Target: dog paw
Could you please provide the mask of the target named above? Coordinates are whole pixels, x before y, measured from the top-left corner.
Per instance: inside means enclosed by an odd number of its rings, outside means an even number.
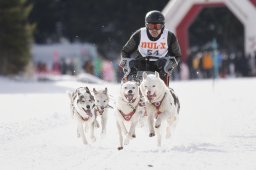
[[[155,136],[155,133],[151,133],[150,132],[149,137],[151,137]]]
[[[155,123],[155,128],[159,128],[161,124],[161,120],[158,118]]]
[[[134,134],[132,134],[132,138],[136,138],[136,135]]]
[[[123,149],[123,147],[119,147],[116,149],[121,150]]]
[[[156,123],[155,128],[159,128],[161,124],[157,124]]]

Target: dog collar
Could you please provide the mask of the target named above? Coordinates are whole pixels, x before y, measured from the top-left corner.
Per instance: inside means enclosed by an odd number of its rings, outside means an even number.
[[[128,101],[128,104],[129,103],[134,103],[135,102],[137,98],[134,99],[130,101],[129,102],[128,100],[126,101],[123,99],[121,99],[125,102],[127,102]]]
[[[105,107],[103,109],[99,109],[96,105],[95,113],[99,112],[100,115],[102,115],[104,111]]]
[[[136,98],[130,101],[128,102],[130,103],[134,103],[136,100]]]

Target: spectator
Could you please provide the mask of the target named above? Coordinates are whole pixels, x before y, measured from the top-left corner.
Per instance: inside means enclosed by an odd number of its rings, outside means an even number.
[[[61,74],[65,75],[66,74],[67,74],[68,67],[67,60],[65,58],[61,58],[60,62],[60,66]]]
[[[85,72],[93,75],[94,73],[94,68],[91,60],[88,60],[84,62],[83,68]]]
[[[202,59],[202,65],[205,79],[206,78],[211,78],[212,76],[213,66],[213,62],[212,57],[210,53],[211,52],[205,52]]]
[[[201,77],[199,77],[200,67],[200,63],[202,55],[202,53],[197,53],[194,57],[193,55],[192,66],[192,75],[193,75],[192,79],[197,79]]]

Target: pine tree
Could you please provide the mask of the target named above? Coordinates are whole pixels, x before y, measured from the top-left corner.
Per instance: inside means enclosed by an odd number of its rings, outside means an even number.
[[[32,40],[32,34],[34,26],[28,23],[28,16],[32,9],[32,6],[27,4],[27,0],[0,0],[0,75],[12,75],[17,74],[22,72],[29,61],[31,57],[30,52],[30,47]]]

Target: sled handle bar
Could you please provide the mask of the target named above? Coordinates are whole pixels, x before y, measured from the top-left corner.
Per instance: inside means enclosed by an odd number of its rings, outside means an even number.
[[[125,68],[124,66],[123,70],[125,74],[124,77],[129,75],[129,74],[131,70],[130,66],[129,68],[129,63],[132,61],[136,61],[136,60],[140,61],[141,60],[156,61],[160,58],[159,57],[149,56],[145,56],[147,57],[133,58],[126,58],[122,59],[126,62]],[[170,73],[174,68],[175,67],[168,68],[169,64],[171,64],[171,61],[173,61],[177,64],[175,65],[178,65],[178,63],[175,57],[173,56],[169,56],[165,57],[167,59],[167,61],[164,67],[164,71],[169,75],[170,75]]]

